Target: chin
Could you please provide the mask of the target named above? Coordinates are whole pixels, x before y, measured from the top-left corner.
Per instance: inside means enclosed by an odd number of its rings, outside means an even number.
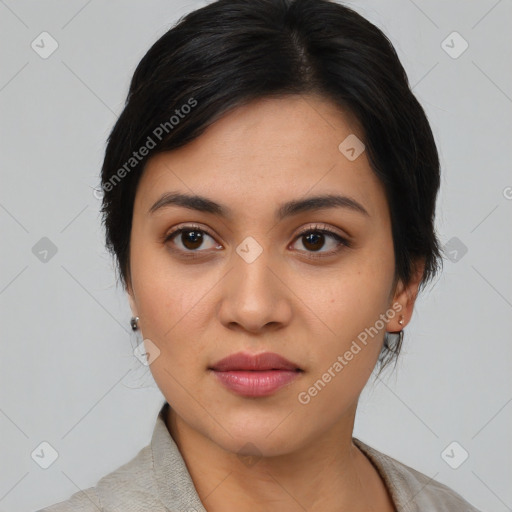
[[[271,427],[267,421],[252,421],[249,427],[246,422],[237,423],[235,422],[226,425],[226,430],[216,430],[216,435],[209,438],[225,450],[240,456],[262,456],[267,457],[283,455],[297,449],[300,442],[290,436],[290,425],[282,428],[276,426],[282,421],[282,417],[275,419]]]

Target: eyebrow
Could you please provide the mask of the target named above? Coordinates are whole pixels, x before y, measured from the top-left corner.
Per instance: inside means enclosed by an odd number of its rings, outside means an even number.
[[[310,211],[332,208],[345,208],[362,214],[369,217],[370,216],[366,209],[358,202],[354,199],[347,196],[328,194],[310,197],[306,199],[294,200],[281,204],[277,210],[275,215],[277,220],[282,220],[297,214]],[[203,196],[197,195],[191,195],[178,192],[167,192],[160,197],[151,207],[147,212],[151,214],[160,209],[171,206],[178,206],[193,210],[212,214],[226,218],[233,218],[233,213],[231,209]]]

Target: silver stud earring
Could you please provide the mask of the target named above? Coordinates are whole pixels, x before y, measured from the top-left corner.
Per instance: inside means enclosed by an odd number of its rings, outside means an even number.
[[[404,333],[404,331],[405,330],[401,329],[398,334],[399,334],[397,345],[397,347],[400,347],[403,341]],[[398,323],[402,326],[404,325],[404,318],[402,314],[401,316]]]
[[[138,325],[139,317],[132,317],[130,321],[130,324],[133,331],[137,331],[138,329]]]

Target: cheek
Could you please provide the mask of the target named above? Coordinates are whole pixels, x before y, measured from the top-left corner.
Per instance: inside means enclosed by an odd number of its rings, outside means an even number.
[[[160,349],[160,355],[150,367],[157,381],[168,382],[165,386],[175,383],[168,373],[179,377],[180,382],[184,379],[191,380],[197,377],[196,370],[201,373],[206,366],[207,347],[203,346],[209,338],[200,334],[207,323],[205,319],[210,318],[206,293],[218,281],[217,277],[201,270],[200,266],[185,268],[172,263],[171,259],[165,250],[146,249],[137,252],[132,265],[132,276],[137,298],[138,312],[141,319],[141,328],[143,336],[151,340]]]
[[[332,321],[336,324],[342,323],[346,328],[351,326],[364,328],[369,321],[375,321],[374,317],[382,313],[388,305],[388,299],[394,275],[394,256],[385,251],[373,252],[369,249],[348,260],[324,279],[323,285],[315,287],[316,291],[315,295],[310,297],[313,302],[319,305],[321,310],[326,311]]]
[[[170,330],[182,318],[190,312],[201,299],[201,286],[195,286],[195,281],[190,279],[187,271],[173,263],[171,257],[164,247],[148,244],[143,247],[134,246],[132,264],[132,277],[137,296],[138,308],[143,325],[149,333],[152,332],[160,336]]]
[[[329,287],[326,294],[327,298],[318,296],[317,304],[323,304],[323,308],[319,309],[322,323],[330,328],[321,330],[325,333],[315,339],[314,362],[311,366],[312,371],[301,387],[298,398],[300,403],[305,405],[311,416],[322,416],[327,424],[336,420],[341,411],[346,411],[355,403],[371,375],[382,347],[385,325],[380,319],[380,315],[385,313],[387,307],[388,283],[391,277],[382,278],[372,277],[361,270]]]
[[[326,278],[322,285],[310,288],[317,291],[308,297],[308,303],[328,329],[324,329],[325,334],[319,338],[318,361],[322,367],[329,367],[335,362],[338,355],[342,355],[351,350],[354,354],[346,354],[351,360],[349,366],[360,369],[365,372],[372,369],[380,352],[386,325],[380,317],[389,307],[388,298],[393,278],[394,268],[394,259],[392,249],[378,251],[369,249],[355,258]]]

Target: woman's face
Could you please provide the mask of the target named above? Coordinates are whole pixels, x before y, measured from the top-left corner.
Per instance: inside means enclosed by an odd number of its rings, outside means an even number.
[[[134,207],[130,252],[131,271],[130,302],[148,350],[154,379],[181,422],[233,454],[249,442],[263,455],[279,455],[299,449],[328,432],[352,431],[357,400],[377,361],[385,331],[400,331],[398,320],[402,314],[407,322],[413,309],[400,282],[394,290],[394,254],[389,210],[382,186],[371,170],[366,156],[356,138],[358,131],[356,120],[318,96],[258,100],[229,113],[193,142],[172,152],[157,154],[148,161],[137,190]],[[211,370],[219,360],[238,352],[254,354],[274,352],[292,362],[300,371],[270,370],[264,374],[282,383],[278,389],[261,385],[263,372],[225,372]],[[220,207],[202,208],[206,203],[190,200],[189,207],[171,202],[152,208],[166,194],[202,197]],[[306,201],[328,195],[346,197],[330,204]],[[189,230],[171,236],[179,227]]]

